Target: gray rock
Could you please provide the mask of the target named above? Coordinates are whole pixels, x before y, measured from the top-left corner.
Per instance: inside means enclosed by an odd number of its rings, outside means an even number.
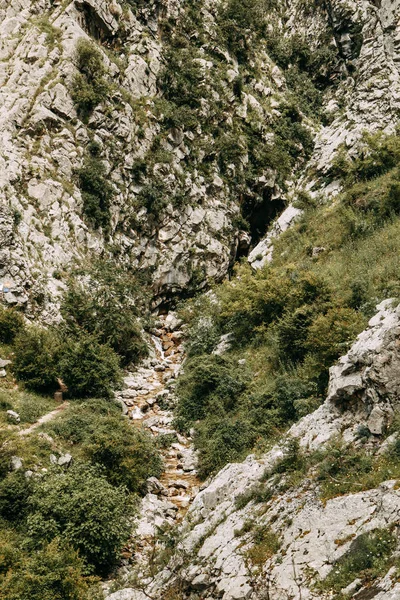
[[[362,584],[362,580],[358,578],[351,583],[346,587],[341,590],[341,593],[346,596],[350,596],[360,588]]]
[[[127,405],[122,398],[116,397],[115,400],[115,402],[119,404],[121,407],[123,416],[128,414],[128,409]]]
[[[6,367],[11,364],[11,362],[10,360],[0,359],[0,369],[4,369]]]
[[[127,588],[122,590],[115,592],[107,596],[105,600],[149,600],[147,596],[143,592],[136,590],[132,588]]]
[[[12,456],[10,460],[10,470],[12,471],[16,471],[22,468],[23,464],[23,462],[21,458],[17,456]]]
[[[7,410],[8,419],[12,422],[17,424],[20,423],[20,417],[18,413],[12,410]]]
[[[167,495],[167,491],[165,487],[156,477],[150,477],[146,482],[146,487],[148,492],[154,494],[158,495],[160,494]]]
[[[68,453],[67,453],[60,456],[57,461],[59,466],[66,466],[70,465],[73,459],[72,455]]]

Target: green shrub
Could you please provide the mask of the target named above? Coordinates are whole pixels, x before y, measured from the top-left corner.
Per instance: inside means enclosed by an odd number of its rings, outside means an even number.
[[[118,356],[108,345],[100,344],[96,335],[79,335],[76,339],[68,338],[64,344],[58,365],[59,372],[71,395],[76,398],[97,397],[111,397],[113,389],[116,389],[121,382],[121,374]]]
[[[15,338],[24,328],[24,320],[22,314],[12,308],[8,309],[0,306],[0,342],[4,344],[12,344]]]
[[[246,63],[255,42],[265,34],[267,23],[266,17],[269,11],[277,5],[273,0],[229,0],[220,10],[218,16],[218,24],[222,38],[228,49],[235,54],[240,63]]]
[[[339,444],[332,444],[327,450],[318,467],[317,478],[320,483],[321,491],[321,497],[325,500],[333,497],[356,492],[369,487],[365,480],[368,479],[374,464],[373,457],[360,450],[349,448],[345,448]]]
[[[96,429],[98,421],[101,422],[109,417],[113,418],[118,415],[121,416],[121,410],[119,405],[115,402],[110,402],[109,399],[99,399],[89,399],[69,407],[68,411],[46,425],[46,429],[50,434],[61,438],[72,445],[80,445],[93,435]]]
[[[223,415],[234,407],[240,394],[245,390],[245,383],[239,373],[235,373],[229,360],[219,356],[213,355],[197,357],[189,360],[185,363],[185,373],[179,378],[177,392],[180,398],[177,415],[185,422],[190,423],[203,418],[210,414],[217,415]]]
[[[259,526],[255,528],[253,535],[253,544],[246,554],[247,558],[250,560],[251,564],[257,567],[262,567],[268,559],[278,552],[281,546],[280,540],[276,533],[264,526]]]
[[[314,364],[316,364],[322,369],[328,369],[337,358],[346,353],[350,345],[355,339],[358,333],[363,329],[366,324],[366,320],[364,316],[353,309],[349,308],[333,308],[328,310],[325,314],[319,314],[309,327],[306,342],[306,347],[314,358]]]
[[[199,462],[198,471],[200,478],[204,479],[211,474],[216,472],[228,463],[241,461],[256,442],[257,436],[256,429],[243,417],[231,418],[227,415],[224,415],[219,418],[213,416],[212,410],[209,417],[196,426],[195,446],[198,451]]]
[[[13,361],[13,370],[17,379],[25,384],[28,389],[40,392],[49,392],[54,391],[57,387],[57,377],[59,374],[57,367],[58,357],[61,349],[60,345],[60,341],[53,331],[31,327],[17,335],[14,345],[15,357]]]
[[[365,133],[357,157],[351,158],[343,147],[332,164],[332,175],[343,178],[348,188],[358,182],[366,182],[383,175],[392,169],[398,166],[400,159],[400,136],[397,132],[391,135],[386,135],[381,132],[373,134],[369,133]]]
[[[60,537],[77,550],[89,567],[100,573],[108,573],[118,558],[120,550],[129,536],[129,521],[131,513],[124,488],[114,488],[98,470],[83,464],[76,463],[66,471],[55,469],[39,480],[35,480],[35,488],[29,500],[30,513],[27,519],[27,533],[32,539],[35,547],[40,548],[44,544]]]
[[[203,77],[201,66],[196,60],[200,57],[193,48],[187,48],[171,47],[168,51],[165,57],[165,62],[166,66],[160,74],[159,82],[165,98],[178,106],[186,106],[190,108],[200,108],[202,100],[207,93],[205,86],[202,85]]]
[[[301,378],[296,371],[292,370],[287,372],[283,371],[277,371],[274,377],[268,378],[267,383],[263,385],[259,383],[249,396],[247,410],[248,417],[261,434],[267,437],[271,436],[273,430],[279,429],[295,421],[298,417],[297,407],[299,402],[303,401],[307,398],[314,398],[317,394],[317,389],[315,383],[306,379]]]
[[[110,211],[110,204],[113,194],[113,188],[108,179],[105,167],[101,159],[96,156],[87,155],[85,159],[83,166],[77,171],[79,187],[82,193],[83,207],[83,211],[89,222],[96,229],[101,227],[106,233],[109,229],[111,216]]]
[[[303,360],[308,350],[307,343],[307,338],[309,334],[309,328],[313,320],[315,313],[315,309],[313,306],[305,305],[293,310],[287,311],[277,323],[276,327],[278,348],[281,355],[284,360],[290,360],[295,362]]]
[[[71,279],[61,308],[68,334],[73,336],[78,331],[82,329],[91,335],[97,335],[101,342],[110,346],[118,354],[122,357],[123,364],[136,363],[148,354],[148,347],[144,340],[138,318],[139,314],[148,314],[148,304],[144,286],[133,274],[118,268],[113,263],[101,262],[87,268],[85,272],[87,281],[84,285],[77,277]]]
[[[146,493],[145,482],[151,476],[159,477],[163,469],[162,461],[152,439],[148,433],[132,427],[127,421],[121,421],[120,417],[113,418],[103,419],[102,423],[97,424],[96,428],[92,435],[83,446],[83,451],[86,457],[92,462],[103,466],[109,481],[115,485],[125,485],[130,491]]]
[[[320,582],[319,589],[324,590],[330,590],[338,593],[356,579],[360,578],[364,584],[374,580],[385,575],[391,566],[397,561],[393,555],[397,546],[397,540],[395,534],[389,529],[375,529],[375,530],[361,534],[353,540],[348,551],[334,563],[332,570],[324,580]]]
[[[48,430],[66,441],[75,445],[79,443],[79,453],[85,460],[102,467],[108,481],[117,486],[122,485],[136,493],[145,491],[145,481],[152,476],[160,477],[163,467],[160,455],[150,435],[146,432],[140,429],[132,427],[129,423],[120,413],[119,406],[97,400],[91,400],[72,407],[56,421],[49,425]]]
[[[101,52],[94,43],[84,38],[78,40],[76,47],[76,59],[79,72],[74,78],[72,84],[71,96],[77,107],[79,115],[86,120],[90,115],[96,106],[106,99],[110,89],[104,76],[106,72]]]
[[[28,503],[33,487],[31,480],[27,479],[22,471],[10,473],[0,481],[0,517],[11,522],[17,523],[24,519],[28,512]]]
[[[55,540],[36,552],[30,554],[23,554],[17,540],[10,541],[10,536],[4,541],[4,533],[0,545],[0,563],[5,565],[4,573],[0,572],[0,595],[8,600],[100,600],[102,594],[95,578],[87,576],[84,565],[77,552],[68,546]]]
[[[302,471],[306,466],[306,462],[305,457],[300,448],[298,440],[294,438],[290,438],[287,442],[283,458],[277,463],[270,473],[271,475],[276,473],[281,474],[286,473],[290,473],[294,471]]]

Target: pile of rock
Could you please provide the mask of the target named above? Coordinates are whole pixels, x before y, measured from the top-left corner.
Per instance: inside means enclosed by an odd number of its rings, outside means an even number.
[[[147,481],[147,495],[143,498],[140,510],[140,517],[135,530],[135,543],[133,549],[136,564],[148,565],[148,553],[152,551],[158,532],[176,524],[182,519],[193,499],[199,491],[199,481],[196,474],[197,462],[196,455],[190,438],[182,435],[174,429],[174,418],[172,410],[176,403],[174,388],[184,357],[184,350],[182,342],[183,334],[180,330],[181,323],[174,313],[161,317],[153,336],[154,351],[135,372],[127,374],[124,380],[125,388],[116,393],[116,398],[121,404],[125,413],[132,421],[132,425],[145,427],[156,439],[167,435],[165,444],[160,444],[164,463],[164,471],[160,479],[152,477]]]

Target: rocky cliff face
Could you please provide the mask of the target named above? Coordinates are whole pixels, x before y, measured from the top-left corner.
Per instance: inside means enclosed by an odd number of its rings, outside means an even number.
[[[200,87],[202,109],[189,128],[164,114],[169,108],[156,102],[169,94],[162,90],[162,73],[166,61],[171,60],[171,37],[182,29],[181,19],[188,19],[190,6],[183,3],[152,3],[146,7],[99,0],[62,2],[20,0],[16,3],[3,2],[0,8],[1,30],[1,112],[2,268],[2,283],[9,283],[7,301],[33,304],[44,295],[49,313],[58,312],[51,304],[62,288],[57,273],[87,255],[111,254],[135,268],[150,269],[156,294],[167,296],[224,277],[240,245],[242,254],[253,240],[239,235],[238,214],[249,191],[234,184],[240,168],[252,161],[246,142],[237,165],[232,148],[227,150],[226,170],[218,157],[224,150],[206,126],[211,121],[236,138],[240,147],[242,128],[255,124],[267,141],[277,135],[266,126],[293,94],[285,81],[285,73],[261,46],[251,55],[252,73],[223,47],[217,33],[217,6],[210,3],[198,8],[198,32],[203,36],[190,57],[202,71],[192,83]],[[352,149],[364,130],[393,129],[393,117],[398,110],[399,96],[397,6],[396,2],[348,2],[329,1],[311,11],[301,1],[284,4],[267,16],[269,31],[289,43],[293,36],[302,36],[312,53],[325,43],[334,51],[334,61],[322,66],[318,86],[327,89],[322,120],[310,111],[306,126],[318,129],[310,169],[301,172],[308,188],[317,193],[340,144]],[[108,92],[85,120],[70,95],[77,68],[76,43],[81,38],[95,40],[104,60]],[[110,228],[106,231],[87,220],[78,172],[84,162],[90,140],[99,144],[106,175],[111,183]],[[277,181],[279,168],[266,161],[255,168],[252,185],[257,184],[257,198],[262,200],[262,216],[255,228],[254,243],[280,208],[290,188]],[[162,210],[155,222],[150,212],[154,194],[161,196]],[[142,160],[152,163],[146,178],[137,177]],[[147,204],[136,200],[143,188],[150,195]],[[294,162],[283,177],[292,179],[297,167]],[[210,164],[206,176],[200,167],[205,160]],[[173,202],[178,190],[183,202]],[[212,108],[212,101],[219,103],[219,112]],[[245,87],[238,94],[239,80]]]
[[[14,0],[0,0],[0,284],[5,303],[22,305],[31,316],[40,311],[42,320],[57,321],[66,277],[72,266],[101,257],[146,273],[152,286],[155,305],[193,292],[225,277],[238,257],[248,256],[255,269],[272,260],[274,240],[300,217],[299,198],[307,194],[315,204],[332,201],[341,189],[336,160],[344,149],[351,158],[362,152],[364,132],[395,132],[400,103],[400,3],[396,0],[330,0],[266,2],[258,14],[238,4],[232,13],[220,1]],[[179,539],[162,566],[153,567],[151,575],[122,580],[124,589],[109,596],[110,600],[183,599],[295,599],[345,597],[384,600],[400,597],[398,578],[395,570],[400,500],[397,482],[390,477],[390,454],[397,437],[388,435],[399,406],[399,310],[387,300],[349,351],[331,370],[328,397],[321,407],[292,427],[284,441],[262,457],[249,456],[242,464],[228,465],[197,494],[179,530]],[[349,488],[335,458],[343,448],[354,448],[356,466],[364,449],[370,454],[371,468],[388,476],[357,482],[357,468],[351,471],[355,486]],[[341,572],[356,573],[348,558],[356,549],[373,547],[386,556],[372,587],[362,576],[349,580]],[[119,397],[135,398],[137,379]],[[336,496],[329,491],[329,485],[342,486]],[[365,560],[360,571],[373,568]]]
[[[110,254],[133,267],[151,270],[156,295],[166,295],[200,286],[207,280],[223,278],[235,256],[239,241],[238,232],[239,195],[234,192],[229,176],[221,177],[217,163],[219,148],[201,149],[214,140],[203,124],[218,120],[210,108],[212,100],[220,104],[219,125],[231,131],[238,121],[245,122],[249,111],[260,125],[268,120],[268,112],[285,96],[284,83],[279,71],[262,52],[256,57],[260,75],[251,80],[248,91],[235,97],[232,84],[239,76],[239,64],[222,49],[217,51],[218,65],[211,62],[199,43],[198,53],[194,85],[202,86],[201,118],[188,129],[163,114],[172,107],[158,102],[162,97],[160,74],[169,52],[168,34],[162,32],[167,25],[178,30],[187,7],[178,3],[152,3],[141,9],[103,0],[60,2],[22,0],[16,3],[2,2],[0,9],[1,33],[1,128],[2,136],[0,182],[2,193],[2,279],[9,291],[5,297],[9,303],[35,303],[44,293],[46,310],[54,316],[58,309],[52,305],[62,287],[58,273],[85,256]],[[104,82],[107,92],[85,117],[71,97],[78,62],[76,46],[80,39],[93,40],[100,52],[105,71]],[[102,169],[111,183],[107,230],[85,217],[85,205],[78,173],[87,158],[89,142],[98,144]],[[278,197],[282,194],[275,186],[275,176],[266,163],[256,173],[259,187]],[[201,15],[212,40],[215,7],[203,5]],[[150,205],[159,200],[163,208],[155,219]],[[223,61],[225,81],[220,82],[214,72]],[[148,176],[138,177],[143,161],[147,163]],[[200,170],[203,161],[210,163],[205,177]],[[136,200],[142,190],[147,198],[141,203]],[[179,191],[180,202],[173,202]],[[246,249],[246,236],[241,237]]]
[[[281,57],[265,52],[265,47],[254,42],[237,61],[229,31],[231,24],[221,24],[218,2],[192,7],[190,3],[156,2],[145,5],[96,0],[63,2],[22,0],[1,5],[1,159],[3,283],[9,283],[7,301],[36,305],[39,298],[47,306],[46,310],[55,317],[57,309],[52,303],[62,289],[59,273],[86,256],[110,255],[134,268],[150,270],[156,296],[168,296],[224,276],[239,250],[240,256],[265,233],[267,226],[284,205],[299,167],[304,167],[304,147],[310,140],[300,140],[289,150],[275,146],[284,134],[275,128],[285,105],[296,102],[297,88],[286,82],[286,68],[291,59],[293,39],[301,39],[304,52],[314,54],[326,45],[331,55],[309,64],[307,76],[316,75],[312,90],[327,94],[319,116],[311,105],[300,118],[316,142],[310,170],[301,170],[303,177],[317,193],[321,182],[315,173],[325,174],[340,143],[352,147],[364,129],[393,128],[392,119],[397,109],[396,4],[329,2],[310,11],[301,1],[267,9],[262,15],[272,40],[283,40]],[[76,47],[79,39],[92,40],[100,52],[104,68],[103,95],[86,114],[73,92],[79,65]],[[94,141],[104,173],[110,183],[106,222],[91,218],[85,204],[85,187],[79,175]],[[250,237],[240,233],[240,210],[251,223]],[[184,58],[192,67],[180,80],[174,79]],[[185,49],[179,40],[181,35],[190,39]],[[253,171],[243,179],[243,170]]]

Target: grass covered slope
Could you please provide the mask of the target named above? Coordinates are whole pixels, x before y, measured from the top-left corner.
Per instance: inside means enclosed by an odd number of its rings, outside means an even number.
[[[336,173],[343,177],[344,191],[332,203],[316,202],[303,193],[300,198],[303,214],[300,220],[276,242],[273,263],[255,274],[246,263],[240,266],[231,280],[216,288],[212,293],[186,304],[181,312],[188,323],[188,360],[178,386],[180,398],[177,414],[178,425],[182,428],[195,427],[201,474],[205,477],[230,461],[241,459],[251,451],[264,450],[294,422],[317,407],[325,398],[329,368],[364,328],[377,303],[385,298],[398,296],[400,258],[400,206],[399,179],[400,138],[396,135],[388,137],[366,136],[363,151],[353,160],[342,151],[335,165]],[[222,335],[227,335],[228,351],[221,356],[214,354]]]
[[[0,379],[0,597],[10,600],[90,600],[104,598],[98,583],[119,565],[123,548],[131,541],[139,498],[146,493],[145,482],[150,476],[160,477],[163,467],[159,451],[148,433],[130,424],[113,398],[113,391],[121,382],[123,366],[138,362],[147,351],[139,315],[146,314],[145,289],[133,277],[105,263],[98,264],[71,278],[69,289],[64,298],[62,323],[48,328],[28,323],[17,310],[0,308],[0,358],[8,360],[6,375]],[[58,407],[51,394],[63,384],[68,387],[67,400],[51,420],[40,425],[36,421]],[[26,431],[29,424],[37,424],[31,431]]]

